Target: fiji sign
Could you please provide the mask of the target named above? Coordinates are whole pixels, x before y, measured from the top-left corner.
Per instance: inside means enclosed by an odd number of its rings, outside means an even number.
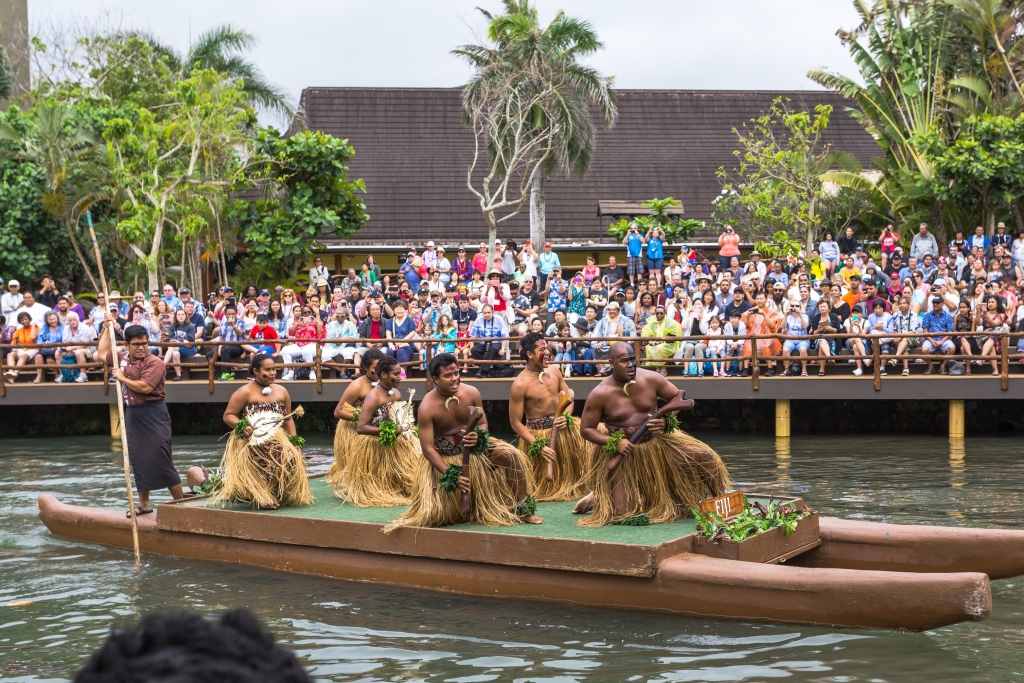
[[[745,506],[745,498],[743,492],[739,491],[734,492],[718,497],[705,500],[700,503],[700,511],[706,514],[711,512],[715,513],[727,521],[741,513]]]

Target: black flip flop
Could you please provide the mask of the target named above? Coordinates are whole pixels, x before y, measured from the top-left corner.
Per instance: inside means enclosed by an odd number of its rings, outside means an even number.
[[[144,509],[140,507],[136,507],[136,517],[143,515],[150,514],[154,512],[153,508],[148,509]],[[126,518],[131,519],[131,512],[127,510],[126,514]]]

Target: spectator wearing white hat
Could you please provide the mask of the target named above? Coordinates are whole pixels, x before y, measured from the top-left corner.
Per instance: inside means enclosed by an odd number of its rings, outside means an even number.
[[[15,279],[11,279],[8,283],[8,291],[4,293],[0,298],[0,314],[11,320],[13,312],[20,307],[24,299],[24,297],[20,290],[20,285],[19,281]]]
[[[426,266],[428,272],[432,269],[436,267],[438,260],[438,253],[435,247],[435,244],[432,240],[427,242],[427,247],[421,257],[425,266]]]

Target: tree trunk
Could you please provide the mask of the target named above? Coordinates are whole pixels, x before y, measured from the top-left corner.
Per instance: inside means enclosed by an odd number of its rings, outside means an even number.
[[[157,217],[149,256],[146,263],[147,273],[147,283],[150,292],[162,290],[159,284],[159,272],[160,256],[162,241],[162,234],[164,218],[162,214]]]
[[[538,171],[533,180],[532,184],[530,202],[530,237],[536,250],[540,251],[546,239],[546,205],[544,185],[545,181],[544,175]]]
[[[1011,206],[1017,233],[1024,231],[1024,216],[1022,213],[1020,202],[1020,197],[1012,199]]]
[[[83,269],[91,284],[94,292],[100,292],[101,290],[94,279],[87,261],[82,253],[77,240],[75,236],[73,227],[70,221],[70,217],[65,216],[64,220],[65,226],[69,236],[70,241]]]
[[[493,266],[496,256],[495,249],[497,237],[497,226],[493,211],[484,212],[485,219],[488,225],[488,258],[489,262],[485,271],[489,272]],[[486,279],[487,272],[483,277]]]
[[[809,202],[808,212],[807,235],[807,244],[805,256],[808,259],[815,247],[814,243],[815,231],[816,207],[817,197],[812,195]]]
[[[986,207],[986,211],[987,235],[990,237],[994,235],[995,227],[995,213],[994,208],[990,207]]]

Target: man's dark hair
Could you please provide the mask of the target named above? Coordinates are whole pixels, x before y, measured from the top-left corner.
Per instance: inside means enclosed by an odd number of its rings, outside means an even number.
[[[529,332],[520,339],[520,355],[521,359],[526,360],[528,353],[532,353],[536,350],[538,343],[544,339],[544,337],[541,333],[535,332]]]
[[[230,306],[226,306],[223,310],[225,314],[230,311],[236,313],[237,315],[237,311],[236,307],[232,306],[228,305]]]
[[[441,353],[432,358],[428,369],[431,377],[435,378],[440,376],[442,369],[446,366],[453,364],[457,364],[457,360],[454,354],[450,353]]]
[[[273,360],[269,354],[263,353],[257,353],[252,359],[250,366],[250,373],[255,373],[256,369],[261,367],[264,362],[268,360]]]
[[[310,679],[292,652],[274,644],[273,635],[264,629],[252,613],[242,609],[235,609],[223,615],[216,621],[208,621],[198,614],[189,612],[175,612],[145,616],[136,628],[111,633],[107,640],[75,677],[76,683],[111,683],[125,681],[160,680],[187,680],[199,683],[230,681],[248,681],[254,683],[309,683]]]
[[[380,361],[385,355],[381,349],[373,348],[365,351],[360,360],[360,367],[363,372],[366,373],[372,365],[373,361]]]
[[[398,361],[396,358],[386,355],[385,355],[379,359],[376,370],[379,376],[391,371],[398,365]]]
[[[123,335],[125,342],[129,342],[135,339],[143,338],[148,339],[148,334],[146,328],[140,325],[129,325],[124,331]]]

